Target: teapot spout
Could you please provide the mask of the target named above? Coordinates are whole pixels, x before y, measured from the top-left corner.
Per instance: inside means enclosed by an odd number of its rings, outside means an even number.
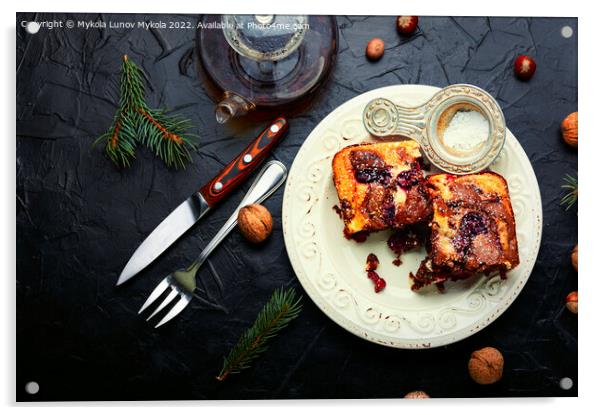
[[[223,124],[234,118],[243,116],[255,108],[255,105],[237,94],[230,92],[225,92],[222,100],[216,105],[215,112],[216,119],[218,123]]]

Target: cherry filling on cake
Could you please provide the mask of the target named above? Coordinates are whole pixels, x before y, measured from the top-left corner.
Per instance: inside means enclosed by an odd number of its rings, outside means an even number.
[[[410,169],[400,172],[393,180],[390,166],[386,165],[382,158],[370,151],[358,150],[350,153],[350,159],[353,169],[355,178],[359,183],[368,184],[365,197],[361,207],[363,213],[370,218],[371,222],[377,227],[382,229],[391,228],[399,228],[404,225],[419,222],[425,219],[431,212],[428,195],[423,185],[424,179],[422,171],[418,162],[411,162]],[[405,209],[397,209],[395,194],[401,190],[405,193]]]
[[[469,212],[462,217],[460,228],[460,233],[468,237],[473,238],[479,234],[486,233],[488,228],[486,222],[484,218],[480,213],[474,212]]]
[[[475,212],[468,212],[461,218],[458,234],[453,238],[452,242],[457,252],[462,254],[463,257],[467,255],[470,247],[473,241],[477,235],[488,233],[488,227],[486,221],[487,221],[482,214]]]
[[[355,177],[358,182],[363,183],[371,183],[376,182],[383,185],[387,185],[391,179],[391,175],[388,170],[369,168],[358,170],[355,171]]]
[[[400,172],[396,178],[396,182],[399,187],[407,191],[412,187],[418,185],[423,178],[419,163],[412,163],[412,167],[411,169]]]
[[[387,186],[391,179],[390,167],[386,165],[382,158],[372,151],[361,150],[357,150],[350,153],[350,159],[356,180],[361,183],[373,183],[375,182]]]

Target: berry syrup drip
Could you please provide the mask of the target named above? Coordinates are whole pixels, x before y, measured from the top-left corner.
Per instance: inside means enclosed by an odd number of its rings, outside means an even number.
[[[386,281],[382,278],[374,271],[368,271],[368,277],[374,284],[374,289],[375,293],[378,293],[383,290],[386,286]]]
[[[345,233],[345,238],[353,240],[357,243],[362,243],[366,241],[369,235],[369,231],[360,231],[353,234],[349,235]]]
[[[336,213],[339,217],[339,218],[343,219],[343,209],[341,209],[338,205],[334,205],[332,208]]]
[[[463,216],[460,223],[460,227],[458,235],[454,237],[453,241],[452,241],[456,250],[466,256],[472,242],[477,235],[487,233],[488,229],[486,219],[480,214],[476,212],[469,212]]]
[[[370,253],[367,258],[365,270],[368,271],[374,271],[378,268],[379,262],[379,261],[376,255],[372,253]]]
[[[400,230],[394,233],[388,238],[387,243],[389,247],[395,254],[397,258],[393,261],[393,265],[400,266],[402,262],[400,258],[403,253],[413,249],[421,245],[422,243],[420,238],[413,230],[409,229],[403,229],[405,230]]]
[[[350,153],[350,160],[353,167],[356,180],[361,183],[371,183],[375,182],[386,186],[390,183],[391,179],[390,167],[386,165],[384,161],[375,153],[371,151],[357,150]]]

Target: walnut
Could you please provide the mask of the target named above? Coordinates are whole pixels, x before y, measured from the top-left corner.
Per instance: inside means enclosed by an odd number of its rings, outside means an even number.
[[[411,392],[410,392],[403,397],[406,399],[427,399],[431,397],[425,392],[423,391],[413,391]]]
[[[569,145],[573,147],[578,147],[578,112],[573,112],[566,117],[561,124],[561,129],[564,141]]]
[[[468,365],[469,374],[476,383],[483,385],[492,384],[500,380],[503,374],[504,358],[500,351],[492,347],[486,347],[472,353]]]
[[[575,245],[575,246],[572,251],[571,256],[571,261],[575,271],[578,271],[578,245]]]
[[[257,204],[253,204],[242,207],[239,211],[238,216],[238,226],[241,233],[248,241],[255,243],[260,243],[266,240],[272,232],[273,223],[271,214],[264,206]]]

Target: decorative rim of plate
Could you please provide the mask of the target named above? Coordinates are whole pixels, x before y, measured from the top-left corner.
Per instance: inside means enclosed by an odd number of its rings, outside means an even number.
[[[453,332],[435,335],[431,337],[401,338],[374,331],[361,326],[333,308],[331,304],[317,291],[307,275],[297,254],[293,233],[289,228],[291,224],[291,209],[294,205],[292,199],[295,191],[292,187],[301,167],[299,161],[309,148],[306,144],[317,139],[325,125],[336,120],[349,107],[354,105],[362,107],[373,98],[399,95],[404,89],[425,88],[431,89],[433,94],[442,88],[423,85],[396,85],[376,89],[362,94],[346,101],[326,116],[310,133],[293,161],[285,188],[282,211],[282,224],[285,244],[292,267],[301,284],[312,300],[329,318],[348,331],[368,341],[394,348],[413,349],[433,348],[453,343],[466,338],[488,326],[510,306],[522,290],[532,271],[540,248],[542,232],[542,207],[539,186],[532,166],[526,154],[513,134],[507,129],[505,146],[512,147],[519,159],[519,164],[526,166],[529,174],[525,178],[528,187],[536,191],[530,192],[533,199],[533,213],[535,243],[528,254],[521,253],[521,266],[525,268],[520,275],[511,275],[515,281],[511,291],[505,292],[505,296],[487,313],[465,327]],[[477,285],[490,289],[489,285],[496,277],[491,278],[481,277]],[[362,116],[360,108],[358,115],[360,121]],[[499,158],[493,164],[499,163]],[[496,282],[500,281],[498,276]],[[503,149],[502,154],[507,150]]]

